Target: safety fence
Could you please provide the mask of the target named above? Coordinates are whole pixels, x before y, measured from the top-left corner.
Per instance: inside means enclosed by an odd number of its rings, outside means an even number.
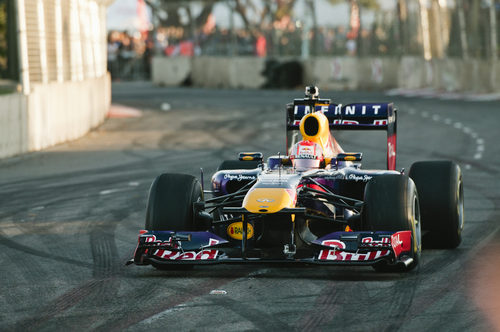
[[[257,0],[211,1],[171,1],[149,0],[153,10],[154,28],[152,32],[156,54],[167,56],[237,56],[277,57],[282,56],[292,56],[306,58],[310,56],[349,56],[353,57],[420,56],[426,59],[447,57],[470,58],[497,58],[500,35],[497,22],[500,16],[500,1],[496,0],[329,0],[294,0],[272,1]]]

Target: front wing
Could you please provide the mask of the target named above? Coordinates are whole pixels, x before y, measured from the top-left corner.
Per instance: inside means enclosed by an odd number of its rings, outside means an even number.
[[[184,232],[162,231],[147,231],[143,230],[139,236],[138,244],[130,264],[145,265],[153,263],[160,264],[185,264],[192,265],[230,263],[290,263],[340,265],[372,265],[382,261],[392,264],[403,263],[407,265],[412,262],[412,231],[388,232],[383,231],[375,232],[335,232],[319,238],[308,245],[307,254],[298,255],[285,249],[281,256],[274,258],[260,255],[258,249],[248,249],[244,250],[245,246],[225,239],[210,232]]]

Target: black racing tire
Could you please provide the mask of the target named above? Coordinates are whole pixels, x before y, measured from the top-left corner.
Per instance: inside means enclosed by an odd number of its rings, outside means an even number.
[[[157,177],[153,182],[150,189],[146,213],[145,230],[162,231],[166,230],[175,231],[183,231],[196,230],[197,227],[193,213],[193,203],[201,199],[202,195],[201,185],[197,179],[190,175],[165,173]],[[152,262],[151,265],[159,270],[187,270],[193,268],[193,265],[165,265]]]
[[[385,262],[380,262],[372,267],[378,272],[406,272],[412,270],[418,265],[420,257],[421,247],[420,216],[417,190],[413,181],[408,177],[404,175],[392,174],[388,174],[375,177],[366,184],[364,198],[364,205],[362,213],[364,228],[373,231],[404,231],[408,230],[412,231],[413,247],[412,257],[413,261],[408,267],[401,264],[393,265],[389,265]]]
[[[224,160],[219,166],[217,170],[218,171],[225,170],[246,169],[256,169],[261,162],[262,161],[254,160],[250,161],[232,160]]]
[[[146,213],[145,230],[162,231],[168,230],[173,231],[188,231],[197,229],[193,212],[193,203],[200,200],[202,196],[202,190],[199,181],[194,177],[190,175],[180,174],[164,173],[157,177],[153,182],[150,189]]]
[[[461,242],[462,233],[464,222],[464,194],[461,170],[457,164],[451,161],[424,161],[415,163],[410,167],[409,175],[413,180],[417,187],[421,209],[422,224],[422,228],[425,232],[423,239],[424,246],[430,248],[452,249],[457,247]]]

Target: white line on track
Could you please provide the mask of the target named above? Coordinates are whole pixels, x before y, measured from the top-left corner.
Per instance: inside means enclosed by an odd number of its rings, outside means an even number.
[[[179,311],[184,309],[187,307],[186,304],[180,304],[178,305],[156,314],[138,323],[139,324],[144,324],[148,325],[160,319],[164,316],[172,312]]]
[[[473,158],[476,160],[482,159],[483,153],[485,149],[484,145],[484,141],[482,138],[478,138],[478,134],[469,127],[465,126],[460,122],[454,122],[451,118],[446,118],[443,120],[446,125],[452,126],[457,129],[462,130],[464,134],[468,135],[476,144],[476,151]],[[428,111],[423,111],[419,113],[421,117],[426,118],[430,116]],[[439,115],[432,115],[431,119],[436,122],[438,122],[442,119]],[[408,108],[408,113],[413,115],[417,113],[415,109],[411,108]],[[468,170],[472,168],[470,164],[466,164],[464,168]]]
[[[101,195],[106,195],[111,194],[117,192],[121,191],[119,190],[121,189],[106,189],[108,190],[103,190],[98,193]]]

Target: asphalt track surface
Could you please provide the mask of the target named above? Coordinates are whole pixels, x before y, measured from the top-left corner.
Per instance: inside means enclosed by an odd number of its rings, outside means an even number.
[[[388,97],[376,92],[323,92],[322,97],[332,97],[339,102],[393,100],[399,109],[398,168],[409,168],[412,162],[422,160],[451,159],[461,164],[465,180],[466,220],[462,244],[455,250],[424,250],[420,269],[407,274],[380,274],[367,267],[313,267],[219,265],[197,267],[191,271],[160,272],[151,267],[123,266],[133,253],[139,229],[143,228],[147,190],[155,176],[166,171],[198,175],[200,166],[205,169],[205,184],[222,159],[233,159],[239,151],[262,151],[267,155],[284,151],[284,104],[302,95],[302,91],[216,90],[153,87],[146,83],[122,83],[113,85],[113,102],[144,110],[143,117],[112,119],[82,139],[35,153],[0,161],[0,330],[39,331],[95,330],[99,331],[138,330],[243,330],[454,331],[499,331],[500,217],[499,183],[500,161],[499,127],[500,102],[479,103],[448,100]],[[365,167],[384,167],[385,156],[384,133],[336,133],[345,151],[364,151]]]

